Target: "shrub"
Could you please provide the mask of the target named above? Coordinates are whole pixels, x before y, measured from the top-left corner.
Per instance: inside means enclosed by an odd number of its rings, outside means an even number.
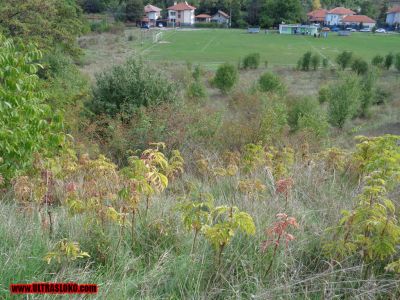
[[[384,57],[380,55],[376,55],[376,57],[375,55],[371,62],[372,65],[378,67],[383,67],[384,65],[385,58]]]
[[[314,54],[311,58],[311,64],[313,68],[314,72],[315,71],[319,68],[321,62],[320,57],[318,54]]]
[[[395,58],[395,65],[396,69],[400,72],[400,53],[398,53]]]
[[[373,72],[368,72],[363,78],[360,83],[361,85],[361,101],[360,105],[359,116],[364,117],[368,115],[369,109],[372,104],[374,99],[376,96],[376,91],[375,84],[377,75]]]
[[[369,68],[368,63],[364,60],[360,58],[355,58],[357,59],[354,59],[351,67],[353,71],[359,75],[363,75],[367,73]]]
[[[256,69],[259,67],[260,61],[260,54],[258,53],[253,53],[248,55],[243,59],[242,66],[245,69]]]
[[[299,119],[298,122],[298,128],[301,130],[307,130],[312,133],[317,138],[322,138],[327,136],[328,135],[329,125],[326,115],[320,111],[315,111],[315,112],[307,114],[302,115]]]
[[[282,92],[285,90],[285,86],[283,82],[281,81],[279,77],[271,73],[267,72],[266,72],[259,78],[258,82],[258,86],[260,91],[265,92],[275,93]]]
[[[238,73],[236,67],[228,63],[225,63],[218,68],[215,76],[213,80],[213,84],[224,93],[226,93],[231,90],[237,81],[238,79]]]
[[[382,87],[377,87],[375,93],[375,100],[372,102],[377,105],[385,104],[388,100],[392,94],[390,90],[386,88],[386,89]]]
[[[351,65],[352,58],[353,56],[352,52],[345,51],[343,52],[337,56],[336,61],[338,65],[339,65],[342,70],[344,70]]]
[[[329,64],[329,60],[327,58],[323,58],[322,63],[323,68],[327,69],[325,68],[327,68]]]
[[[111,69],[97,76],[96,85],[93,91],[93,101],[87,103],[88,108],[95,114],[106,114],[113,117],[118,114],[123,114],[130,115],[136,109],[141,106],[148,106],[157,105],[166,102],[173,102],[176,98],[176,87],[158,72],[146,66],[141,60],[130,59],[123,65],[116,66]]]
[[[291,103],[288,113],[288,123],[292,131],[295,131],[299,129],[299,121],[303,116],[310,115],[314,115],[318,106],[313,99],[309,98],[303,98],[301,99],[294,99]]]
[[[204,86],[200,80],[197,80],[190,84],[190,85],[187,92],[189,98],[196,99],[196,98],[199,99],[205,98],[207,94],[205,86]]]
[[[273,101],[274,102],[267,106],[261,117],[260,128],[258,135],[258,140],[266,144],[280,139],[287,126],[287,110],[286,106],[282,103]]]
[[[353,75],[349,75],[343,77],[339,83],[330,87],[329,97],[328,104],[328,111],[329,121],[332,125],[337,127],[342,128],[348,119],[355,116],[359,108],[360,104],[361,93],[360,86],[360,82],[358,76]]]
[[[322,104],[328,101],[329,97],[329,93],[330,91],[329,87],[325,86],[323,87],[321,87],[318,94],[318,99],[320,104]]]
[[[303,71],[309,71],[310,69],[312,55],[313,54],[309,51],[308,50],[298,62],[298,68],[299,68]]]
[[[388,70],[390,69],[394,62],[395,58],[393,54],[392,53],[388,53],[390,54],[386,55],[384,63],[384,67]]]

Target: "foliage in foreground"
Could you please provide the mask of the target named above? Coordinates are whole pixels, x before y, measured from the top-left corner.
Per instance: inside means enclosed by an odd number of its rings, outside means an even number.
[[[18,172],[23,172],[30,168],[34,159],[34,154],[40,152],[45,156],[50,155],[57,151],[64,141],[63,129],[61,116],[55,112],[45,103],[46,95],[40,91],[39,79],[36,73],[41,66],[35,62],[41,58],[41,52],[32,45],[24,46],[0,35],[0,138],[0,174],[8,180],[12,179]]]

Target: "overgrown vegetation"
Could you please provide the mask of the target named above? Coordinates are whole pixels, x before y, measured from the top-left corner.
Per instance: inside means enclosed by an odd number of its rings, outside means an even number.
[[[387,56],[375,57],[369,66],[362,55],[339,55],[338,66],[324,58],[310,51],[300,59],[299,70],[315,72],[307,73],[273,63],[267,72],[259,70],[260,56],[251,54],[245,71],[228,63],[211,67],[188,61],[186,65],[133,58],[119,62],[106,55],[108,66],[92,82],[84,77],[73,63],[78,61],[82,69],[88,68],[85,59],[56,41],[50,52],[42,43],[35,46],[22,36],[13,39],[0,37],[0,252],[1,276],[4,286],[0,290],[0,298],[10,298],[8,284],[37,281],[95,283],[99,285],[99,298],[114,299],[250,299],[399,298],[400,233],[398,202],[400,163],[399,135],[381,134],[398,130],[399,92],[397,66],[400,58],[394,54],[390,68],[385,67]],[[91,34],[81,45],[99,47],[98,40],[107,39],[120,53],[118,38],[145,55],[148,45],[139,45],[138,29],[123,33]],[[272,10],[262,20],[270,24],[299,18],[286,12],[299,7],[290,0],[280,6],[272,2],[264,6]],[[117,8],[127,17],[127,11],[141,6],[141,2],[89,1],[81,1],[85,9],[100,10]],[[259,18],[249,6],[247,20]],[[78,15],[71,15],[75,22],[82,22]],[[97,55],[90,47],[86,53]],[[70,33],[74,40],[79,33]]]

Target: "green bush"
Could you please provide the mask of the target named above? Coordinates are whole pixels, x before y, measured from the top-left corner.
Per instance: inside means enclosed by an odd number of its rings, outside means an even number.
[[[316,71],[319,67],[321,63],[321,60],[319,55],[318,54],[314,54],[313,56],[312,54],[311,60],[311,64],[313,68],[314,71]]]
[[[313,135],[317,138],[323,138],[327,136],[329,131],[329,123],[328,123],[326,115],[321,111],[316,110],[312,113],[305,114],[301,116],[300,117],[298,121],[298,126],[299,130],[308,130],[308,131],[313,133]]]
[[[374,56],[371,62],[372,65],[378,67],[383,67],[384,65],[385,58],[384,57],[380,55],[375,55],[377,56]]]
[[[314,115],[318,106],[314,99],[310,98],[302,98],[300,99],[295,99],[291,101],[288,113],[288,123],[292,131],[295,131],[299,129],[299,121],[303,116],[310,115]]]
[[[391,68],[394,63],[395,58],[393,54],[392,53],[388,53],[390,54],[386,55],[384,63],[384,67],[388,70]]]
[[[342,128],[347,120],[357,115],[358,110],[359,110],[362,93],[360,87],[360,81],[358,76],[354,75],[344,75],[339,83],[331,86],[330,89],[328,103],[328,111],[329,121],[334,127]]]
[[[371,71],[364,75],[360,83],[361,94],[360,103],[359,116],[363,117],[367,116],[370,108],[376,96],[376,89],[375,84],[377,77],[375,73]]]
[[[19,173],[31,168],[35,153],[39,153],[43,156],[53,155],[64,142],[64,137],[61,116],[50,108],[46,103],[46,95],[41,91],[39,79],[36,74],[39,66],[36,62],[41,59],[41,52],[31,45],[25,46],[14,42],[0,35],[0,68],[1,72],[0,89],[1,98],[0,105],[0,175],[8,181]]]
[[[213,84],[224,93],[226,93],[232,89],[236,83],[238,79],[238,73],[236,67],[228,63],[227,63],[220,65],[217,71],[213,80]]]
[[[395,60],[395,65],[396,69],[400,72],[400,53],[398,53],[397,55],[396,53]]]
[[[243,59],[242,66],[243,69],[256,69],[259,67],[260,61],[260,54],[258,53],[253,53],[248,55]]]
[[[336,61],[338,65],[339,65],[342,70],[344,70],[351,65],[352,60],[353,56],[352,52],[344,51],[342,53],[337,56]]]
[[[266,106],[260,118],[260,129],[258,133],[258,140],[266,144],[274,142],[279,140],[284,132],[287,125],[287,110],[286,106],[282,103],[278,101],[278,102],[273,101],[272,103]]]
[[[162,74],[147,66],[140,60],[130,59],[125,64],[113,67],[112,69],[97,75],[95,88],[93,90],[93,101],[87,103],[88,108],[95,114],[105,114],[113,117],[118,114],[122,114],[128,116],[136,109],[141,106],[147,107],[167,102],[173,102],[176,98],[176,88],[174,84],[166,79]]]
[[[328,101],[329,97],[330,90],[329,87],[325,86],[324,86],[320,88],[318,95],[318,99],[320,104],[326,103]]]
[[[310,69],[312,56],[312,52],[308,51],[300,58],[297,64],[298,69],[302,70],[303,71],[309,71]]]
[[[188,97],[194,99],[200,99],[205,98],[207,94],[205,86],[204,86],[200,80],[197,80],[192,83],[189,86],[187,93]]]
[[[326,69],[327,68],[329,64],[329,60],[327,58],[323,58],[322,63],[323,68]]]
[[[259,78],[258,83],[258,87],[260,91],[264,92],[277,93],[282,92],[286,89],[284,84],[279,77],[271,73],[267,72],[266,72]]]
[[[391,97],[392,93],[389,89],[381,87],[377,87],[375,91],[375,96],[373,100],[373,104],[377,105],[381,105],[387,103],[388,99]]]
[[[354,59],[351,67],[353,71],[359,75],[363,75],[367,73],[369,69],[369,67],[368,63],[364,60],[360,58],[355,58],[357,59]]]

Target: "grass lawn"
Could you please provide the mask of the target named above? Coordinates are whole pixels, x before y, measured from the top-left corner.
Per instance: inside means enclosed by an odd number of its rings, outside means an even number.
[[[328,39],[309,37],[260,33],[256,34],[247,34],[245,30],[206,29],[208,30],[181,30],[164,32],[163,42],[156,44],[144,44],[141,52],[145,60],[151,60],[201,63],[211,66],[225,62],[235,63],[247,54],[254,52],[260,53],[263,61],[267,60],[271,65],[295,65],[299,57],[308,50],[317,52],[333,61],[339,52],[348,50],[368,60],[377,54],[385,55],[390,52],[400,52],[400,35],[384,35],[364,33],[354,33],[349,37],[340,37],[335,33],[330,33]]]

